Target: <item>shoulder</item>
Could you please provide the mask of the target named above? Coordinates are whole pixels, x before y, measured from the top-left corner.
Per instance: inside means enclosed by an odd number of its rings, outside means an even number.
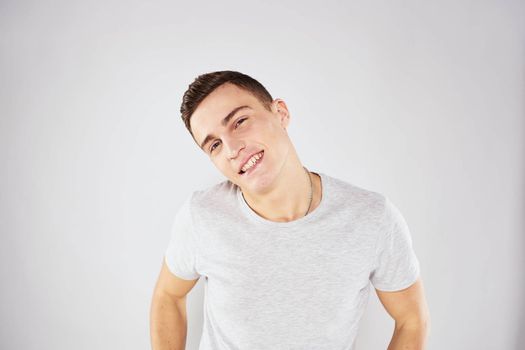
[[[235,203],[236,189],[238,187],[229,180],[225,180],[220,182],[205,186],[195,190],[191,193],[189,201],[189,206],[194,215],[195,216],[204,217],[208,215],[216,215],[223,211],[231,210],[231,206]]]
[[[333,201],[341,206],[349,207],[354,211],[363,211],[369,214],[374,214],[381,215],[385,210],[388,199],[384,194],[374,190],[357,185],[352,182],[323,174],[328,186],[330,186],[330,193]]]
[[[202,187],[193,191],[192,196],[192,200],[197,204],[203,201],[207,201],[219,199],[229,195],[235,194],[236,188],[235,184],[228,180],[225,180],[218,183],[216,183]]]

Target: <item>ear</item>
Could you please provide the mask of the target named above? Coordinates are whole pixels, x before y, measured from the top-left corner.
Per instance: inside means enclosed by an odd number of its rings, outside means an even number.
[[[272,103],[271,107],[273,112],[277,114],[279,118],[279,121],[282,126],[285,130],[288,126],[290,118],[290,114],[286,104],[283,99],[277,98],[276,97]]]

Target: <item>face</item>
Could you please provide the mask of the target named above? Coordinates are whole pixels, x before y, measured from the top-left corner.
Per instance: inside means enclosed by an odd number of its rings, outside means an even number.
[[[249,92],[231,84],[227,83],[218,87],[201,102],[191,118],[190,125],[196,141],[220,172],[244,191],[255,193],[262,193],[270,189],[285,167],[291,147],[291,143],[286,130],[289,122],[289,112],[283,100],[277,98],[272,102],[271,111],[267,110],[256,97]],[[248,170],[241,174],[239,172],[244,163],[252,156],[262,152],[262,157]]]

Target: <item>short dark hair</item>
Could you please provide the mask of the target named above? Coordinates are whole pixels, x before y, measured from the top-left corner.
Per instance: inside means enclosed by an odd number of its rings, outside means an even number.
[[[214,90],[223,84],[230,83],[249,92],[257,98],[266,109],[270,111],[273,98],[264,86],[257,80],[245,74],[235,71],[226,70],[222,71],[217,71],[199,75],[188,87],[182,98],[182,103],[180,109],[182,119],[186,127],[195,140],[194,136],[190,126],[190,119],[200,103]]]

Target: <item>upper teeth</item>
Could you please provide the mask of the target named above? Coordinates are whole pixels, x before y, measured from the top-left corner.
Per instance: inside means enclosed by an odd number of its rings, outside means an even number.
[[[259,152],[261,153],[255,155],[250,158],[242,168],[241,170],[244,172],[248,170],[247,169],[251,168],[262,155],[262,152]]]

